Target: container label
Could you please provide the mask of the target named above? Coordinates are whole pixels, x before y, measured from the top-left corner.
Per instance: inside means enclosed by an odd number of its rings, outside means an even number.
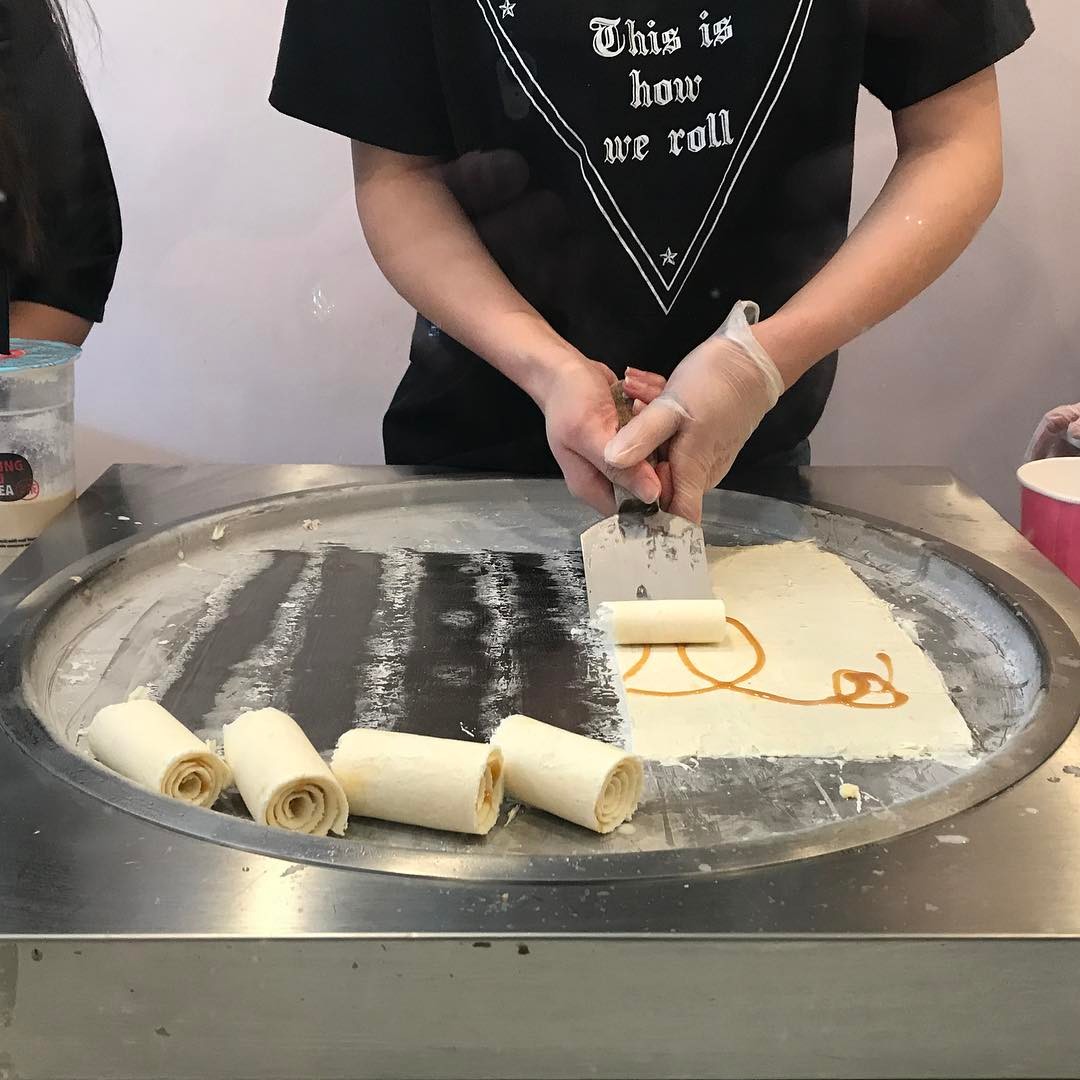
[[[0,453],[0,503],[17,502],[35,498],[40,491],[34,479],[33,470],[28,460],[19,454],[9,453]]]

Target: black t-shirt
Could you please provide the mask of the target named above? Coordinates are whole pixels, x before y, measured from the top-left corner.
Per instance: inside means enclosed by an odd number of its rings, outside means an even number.
[[[1024,0],[608,0],[584,6],[579,0],[290,0],[271,102],[280,111],[357,140],[412,154],[457,159],[473,152],[502,152],[490,160],[515,179],[494,205],[477,211],[478,190],[464,194],[490,250],[516,286],[569,342],[619,373],[628,365],[669,374],[682,357],[716,330],[735,300],[757,300],[766,316],[777,310],[819,270],[847,238],[855,121],[860,84],[895,111],[927,98],[995,63],[1022,44],[1034,28]],[[540,414],[522,391],[421,318],[414,336],[411,363],[385,421],[387,460],[535,472],[553,472]],[[768,416],[743,453],[744,464],[793,447],[807,437],[821,416],[835,374],[835,356],[814,366]]]
[[[16,267],[11,280],[11,300],[44,304],[99,323],[113,283],[121,245],[121,219],[116,191],[103,139],[85,91],[64,50],[44,0],[10,0],[6,5],[10,42],[6,51],[12,66],[4,78],[5,110],[19,126],[36,199],[40,235],[39,253],[33,265]]]

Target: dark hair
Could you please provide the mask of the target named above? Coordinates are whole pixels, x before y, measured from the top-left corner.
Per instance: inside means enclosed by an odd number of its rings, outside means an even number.
[[[81,71],[69,23],[62,0],[43,0],[51,18],[57,37],[72,68],[81,79]],[[85,6],[95,27],[98,27],[97,21],[89,2],[84,2]]]
[[[39,204],[33,170],[28,151],[29,140],[17,103],[18,89],[15,84],[16,52],[20,45],[16,26],[22,24],[23,16],[17,24],[10,11],[11,0],[0,0],[0,259],[10,267],[25,268],[32,267],[40,254]],[[81,75],[67,16],[60,0],[13,0],[19,4],[39,4],[77,79]]]

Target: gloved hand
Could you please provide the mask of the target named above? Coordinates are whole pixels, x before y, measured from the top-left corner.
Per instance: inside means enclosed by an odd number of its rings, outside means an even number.
[[[670,498],[665,508],[692,521],[701,522],[703,494],[717,485],[730,469],[739,452],[766,414],[775,406],[784,389],[782,376],[749,327],[758,320],[758,305],[740,301],[716,335],[697,348],[678,365],[662,392],[610,441],[603,456],[611,468],[629,469],[646,460],[651,453],[668,444],[661,476]],[[637,392],[632,378],[627,389],[642,399],[652,395]]]
[[[1053,457],[1080,456],[1080,403],[1054,409],[1045,416],[1036,430],[1029,445],[1025,458],[1025,462]]]

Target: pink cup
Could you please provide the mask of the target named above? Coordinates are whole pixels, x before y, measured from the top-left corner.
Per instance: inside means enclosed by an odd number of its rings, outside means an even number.
[[[1061,457],[1034,461],[1022,466],[1017,474],[1023,488],[1022,498],[1021,529],[1024,537],[1080,586],[1080,457]]]

